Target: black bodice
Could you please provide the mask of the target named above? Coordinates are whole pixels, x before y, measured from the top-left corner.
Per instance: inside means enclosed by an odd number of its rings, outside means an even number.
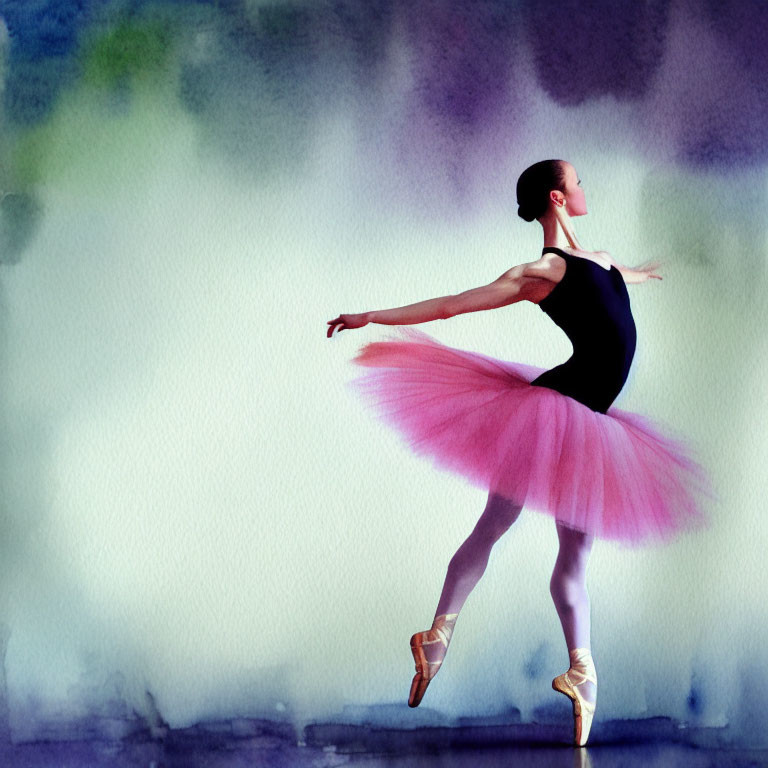
[[[566,260],[566,272],[562,279],[538,306],[567,334],[574,351],[568,360],[534,379],[531,383],[538,386],[546,386],[579,401],[593,410],[605,413],[619,394],[628,376],[636,345],[636,331],[625,283],[619,270],[613,266],[608,271],[592,260],[571,255],[556,247],[545,247],[541,253],[554,252]]]

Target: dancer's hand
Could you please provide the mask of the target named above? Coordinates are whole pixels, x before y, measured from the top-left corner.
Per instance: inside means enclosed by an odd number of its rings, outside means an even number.
[[[653,261],[633,268],[635,271],[646,274],[646,279],[652,278],[663,279],[657,272],[661,262]]]
[[[356,314],[341,314],[336,318],[326,322],[329,326],[326,337],[331,338],[334,330],[341,331],[347,329],[351,329],[363,327],[369,323],[367,313],[360,313]]]

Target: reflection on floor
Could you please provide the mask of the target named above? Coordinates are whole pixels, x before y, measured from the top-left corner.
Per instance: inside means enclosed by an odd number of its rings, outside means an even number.
[[[299,735],[291,723],[242,718],[224,721],[202,723],[185,729],[126,729],[118,723],[78,723],[69,729],[60,727],[45,741],[0,745],[0,764],[25,768],[52,766],[72,768],[108,766],[158,768],[240,768],[246,766],[329,768],[336,766],[365,766],[369,768],[451,768],[470,763],[478,768],[513,766],[536,768],[671,768],[760,768],[768,766],[768,750],[735,748],[725,729],[685,728],[667,718],[597,722],[593,727],[589,746],[577,749],[569,744],[572,724],[565,720],[555,723],[499,723],[491,725],[425,726],[407,729],[335,722],[308,724]]]

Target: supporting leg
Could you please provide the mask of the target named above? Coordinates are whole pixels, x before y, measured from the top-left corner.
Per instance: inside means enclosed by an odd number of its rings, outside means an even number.
[[[560,545],[550,584],[550,591],[561,622],[569,654],[570,666],[567,672],[556,677],[552,683],[554,689],[568,696],[573,701],[574,727],[574,742],[581,747],[585,744],[591,727],[597,691],[597,677],[591,654],[590,629],[590,603],[586,585],[586,573],[588,560],[594,537],[556,523]]]
[[[558,521],[557,528],[559,543],[559,550],[550,582],[550,592],[560,619],[568,649],[580,647],[590,648],[590,601],[586,586],[586,571],[593,541],[593,537],[562,525]]]

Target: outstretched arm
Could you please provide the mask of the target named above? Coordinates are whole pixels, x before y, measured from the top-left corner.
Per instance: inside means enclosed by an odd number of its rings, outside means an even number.
[[[355,314],[342,314],[328,322],[327,337],[331,337],[335,329],[341,330],[363,327],[369,323],[396,325],[416,324],[448,317],[448,302],[454,297],[444,296],[393,309],[366,312]]]
[[[528,298],[527,282],[524,277],[527,264],[514,267],[489,284],[465,291],[449,298],[446,317],[452,317],[459,314],[493,309],[503,307]]]
[[[341,315],[334,320],[328,321],[329,327],[327,334],[330,338],[335,327],[339,325],[339,331],[348,328],[362,327],[368,323],[395,325],[416,324],[441,319],[445,319],[464,313],[498,308],[528,298],[526,289],[527,283],[523,276],[527,265],[520,265],[511,269],[487,285],[465,291],[459,294],[440,297],[393,309],[367,312],[356,315]]]
[[[606,252],[601,252],[609,259],[610,263],[618,269],[624,279],[625,283],[639,283],[644,282],[650,278],[663,279],[656,271],[659,267],[660,263],[655,261],[646,263],[636,267],[628,267],[619,264]]]
[[[366,312],[368,322],[389,325],[407,325],[423,323],[439,319],[445,319],[449,316],[448,307],[452,296],[443,296],[392,309]]]

